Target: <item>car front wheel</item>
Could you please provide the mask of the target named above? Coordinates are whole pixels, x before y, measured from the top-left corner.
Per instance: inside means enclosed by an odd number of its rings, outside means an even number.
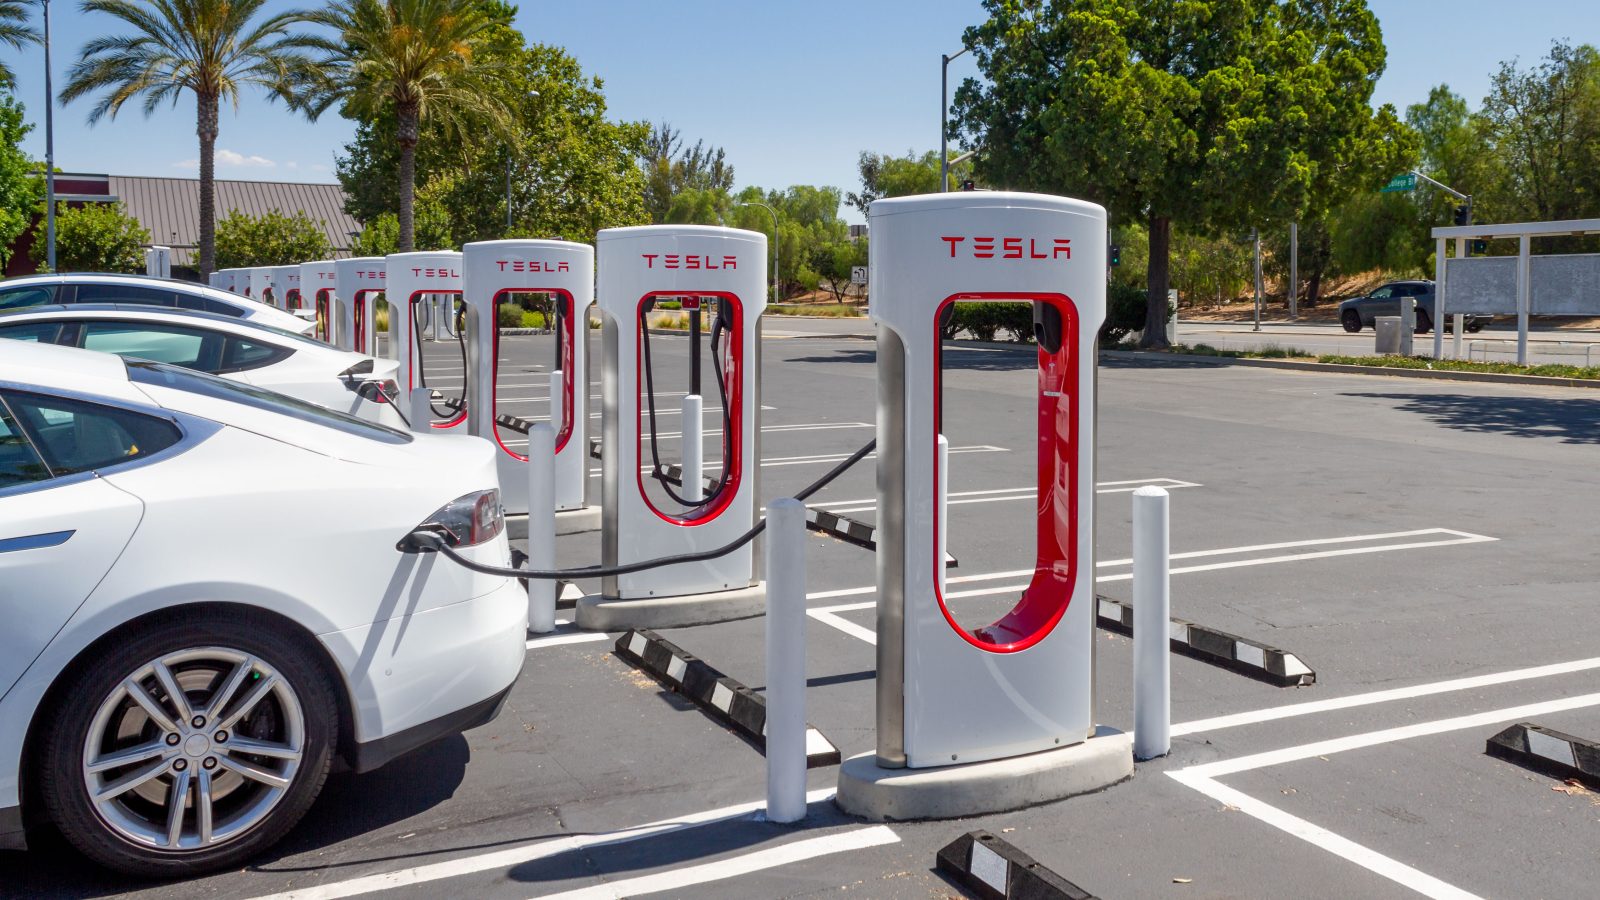
[[[337,730],[337,705],[319,664],[303,647],[245,613],[227,621],[215,616],[173,622],[122,641],[91,661],[55,698],[43,744],[40,792],[47,816],[78,851],[108,868],[143,876],[182,877],[235,865],[279,840],[304,815],[326,780]]]
[[[1431,316],[1424,310],[1416,310],[1414,332],[1420,334],[1428,333],[1432,327]]]
[[[1345,331],[1352,333],[1360,332],[1362,325],[1359,313],[1354,310],[1346,310],[1341,315],[1341,323]]]

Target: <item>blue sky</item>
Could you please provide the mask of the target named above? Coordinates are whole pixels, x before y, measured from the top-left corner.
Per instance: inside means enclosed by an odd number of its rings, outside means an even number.
[[[562,3],[523,1],[516,24],[531,40],[567,47],[588,72],[602,77],[613,118],[667,121],[690,138],[726,147],[740,185],[828,184],[848,191],[858,186],[855,163],[861,149],[896,153],[934,149],[938,140],[939,55],[959,48],[962,29],[983,17],[977,0],[775,0],[652,2],[641,0],[568,0]],[[1383,27],[1390,60],[1374,100],[1403,106],[1423,99],[1431,86],[1445,82],[1477,106],[1499,61],[1518,56],[1527,64],[1541,57],[1555,38],[1600,42],[1593,0],[1453,0],[1369,0]],[[152,175],[193,174],[197,155],[192,101],[146,118],[131,105],[116,120],[86,125],[87,101],[56,110],[56,158],[62,170]],[[224,110],[217,172],[221,178],[331,182],[333,160],[354,129],[332,114],[312,125],[257,94],[245,95],[238,111]],[[55,0],[52,25],[57,89],[82,42],[113,24],[103,17],[81,13],[73,0]],[[42,158],[43,59],[37,47],[11,63],[19,76],[18,92],[37,128],[27,142],[28,152]],[[968,55],[951,64],[951,84],[976,72]],[[293,8],[301,3],[273,0],[270,10]]]

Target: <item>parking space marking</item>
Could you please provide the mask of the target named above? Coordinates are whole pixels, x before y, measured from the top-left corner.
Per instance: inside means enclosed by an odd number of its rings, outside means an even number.
[[[1015,488],[953,492],[949,494],[948,505],[1029,500],[1037,496],[1037,486]],[[1153,478],[1125,481],[1097,482],[1096,494],[1107,494],[1132,492],[1140,486],[1151,485],[1170,490],[1203,486],[1197,483],[1187,482],[1169,478]],[[876,498],[809,504],[841,514],[876,510],[877,506]]]
[[[1426,896],[1440,898],[1473,898],[1477,896],[1221,783],[1215,779],[1233,774],[1426,736],[1481,727],[1577,709],[1600,706],[1600,692],[1583,695],[1369,732],[1197,765],[1166,773],[1178,782],[1290,834]]]
[[[580,849],[625,843],[754,815],[765,809],[765,800],[760,800],[699,812],[616,831],[574,835],[401,870],[358,877],[328,884],[259,896],[253,900],[331,900],[436,881],[497,869],[506,869]],[[826,801],[834,796],[834,788],[807,792],[807,804]]]
[[[680,889],[749,874],[826,855],[899,843],[900,837],[888,826],[878,825],[796,841],[775,847],[658,874],[637,877],[575,890],[540,896],[548,900],[610,900]]]
[[[526,649],[531,650],[554,646],[607,640],[609,636],[602,632],[575,632],[558,633],[530,639],[526,641]]]
[[[824,454],[787,457],[764,457],[761,462],[762,467],[836,463],[848,459],[851,454]],[[1008,448],[989,445],[975,445],[951,448],[949,454],[1010,452]],[[721,463],[707,463],[702,468],[707,472],[721,469]],[[589,477],[599,477],[603,470],[599,468],[591,468]],[[641,466],[640,472],[648,474],[651,467]],[[876,453],[866,455],[863,459],[876,459]],[[515,442],[507,441],[508,446]]]

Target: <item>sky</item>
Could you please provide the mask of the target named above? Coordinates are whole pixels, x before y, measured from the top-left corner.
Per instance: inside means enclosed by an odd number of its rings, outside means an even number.
[[[569,0],[563,3],[522,1],[515,24],[531,41],[564,46],[590,74],[601,76],[612,118],[669,123],[689,139],[725,147],[739,187],[808,184],[859,189],[856,160],[862,150],[897,154],[938,148],[940,55],[960,49],[962,30],[984,18],[978,0],[680,0]],[[1373,100],[1403,107],[1425,99],[1430,87],[1444,82],[1477,107],[1500,60],[1520,58],[1525,66],[1541,58],[1555,39],[1600,43],[1594,0],[1451,0],[1368,0],[1381,23],[1388,49],[1388,65]],[[55,162],[64,171],[160,176],[195,175],[198,155],[192,99],[146,117],[132,103],[115,119],[87,126],[88,100],[55,110]],[[223,110],[217,156],[218,178],[332,182],[334,161],[354,127],[331,112],[313,124],[257,93],[246,93],[237,110]],[[55,0],[52,15],[53,68],[58,92],[79,46],[117,23],[79,10],[74,0]],[[35,47],[9,62],[18,75],[17,93],[37,127],[24,144],[28,153],[43,158],[43,53]],[[950,64],[951,89],[977,72],[969,54]],[[292,0],[268,0],[270,12],[302,5]],[[860,221],[860,215],[846,206],[846,219]]]

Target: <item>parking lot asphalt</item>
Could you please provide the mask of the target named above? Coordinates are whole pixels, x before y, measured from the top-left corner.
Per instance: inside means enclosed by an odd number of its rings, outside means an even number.
[[[1293,652],[1317,671],[1315,686],[1282,689],[1184,656],[1172,658],[1174,741],[1170,756],[1139,764],[1134,779],[1099,793],[1022,811],[957,821],[871,825],[844,815],[828,800],[838,769],[812,770],[810,816],[796,827],[761,821],[765,761],[754,747],[610,652],[611,639],[571,631],[531,640],[525,670],[499,720],[365,775],[337,774],[303,823],[273,852],[245,869],[178,884],[138,884],[100,873],[58,848],[0,856],[0,893],[8,896],[226,898],[638,896],[785,897],[849,892],[864,897],[960,896],[932,867],[937,849],[972,828],[988,828],[1087,890],[1104,897],[1593,896],[1597,798],[1483,753],[1485,739],[1517,720],[1600,739],[1599,560],[1592,550],[1600,492],[1600,403],[1581,390],[1436,382],[1117,359],[1100,369],[1096,543],[1102,594],[1129,599],[1130,488],[1159,483],[1172,490],[1173,615]],[[995,616],[1015,601],[1021,578],[991,576],[1032,566],[1033,353],[951,343],[945,352],[946,415],[951,446],[949,551],[958,559],[963,622]],[[874,345],[850,327],[774,319],[763,344],[761,499],[791,495],[874,435]],[[873,558],[857,546],[808,534],[807,717],[849,756],[874,750]],[[665,637],[753,688],[763,685],[763,619],[663,631]],[[543,415],[550,338],[505,338],[502,380],[514,415]],[[1132,656],[1128,638],[1097,633],[1097,720],[1131,728]],[[875,482],[869,459],[813,499],[813,504],[872,522]],[[687,339],[657,338],[658,391],[683,391]],[[597,534],[561,538],[557,562],[573,567],[598,560]],[[441,391],[459,383],[450,346],[427,349]],[[663,423],[664,462],[679,448]],[[717,404],[707,399],[706,428],[718,428]],[[708,435],[708,463],[721,452]]]

